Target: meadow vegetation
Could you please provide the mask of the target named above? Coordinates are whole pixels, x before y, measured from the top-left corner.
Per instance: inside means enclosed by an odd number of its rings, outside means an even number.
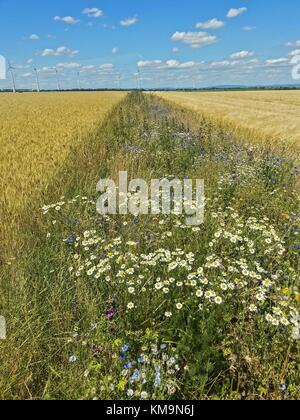
[[[2,312],[8,322],[8,338],[0,344],[0,398],[27,399],[299,399],[299,268],[300,198],[296,188],[298,168],[292,157],[279,155],[277,151],[254,142],[251,147],[242,142],[236,133],[206,117],[152,95],[132,93],[117,104],[106,119],[69,153],[68,158],[43,189],[44,203],[24,215],[18,235],[22,247],[18,261],[18,278],[9,283]],[[117,179],[120,170],[127,170],[130,178],[179,178],[204,179],[206,191],[205,221],[201,226],[187,227],[182,216],[100,216],[96,211],[96,185],[100,178]],[[14,273],[6,269],[6,278],[11,279]]]

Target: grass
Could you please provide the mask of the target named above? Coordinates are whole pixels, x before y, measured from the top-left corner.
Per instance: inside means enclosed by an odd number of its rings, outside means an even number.
[[[299,197],[295,189],[297,173],[294,162],[262,147],[246,148],[232,133],[202,116],[149,95],[134,93],[126,97],[88,138],[70,153],[69,157],[43,194],[45,200],[43,210],[37,207],[24,217],[19,240],[24,244],[18,263],[19,285],[6,290],[7,301],[2,312],[8,323],[8,338],[0,346],[0,397],[8,399],[299,399],[299,326],[296,307],[299,300]],[[205,223],[200,227],[188,228],[179,216],[103,217],[95,213],[96,185],[99,179],[106,177],[117,179],[119,170],[127,170],[130,177],[148,180],[165,176],[204,178],[207,198]]]
[[[217,124],[221,124],[239,137],[251,144],[258,142],[262,144],[271,142],[276,146],[280,153],[284,153],[288,152],[299,160],[300,142],[300,104],[299,93],[296,91],[261,91],[257,92],[219,92],[185,93],[172,92],[164,93],[158,93],[161,97],[194,110]]]

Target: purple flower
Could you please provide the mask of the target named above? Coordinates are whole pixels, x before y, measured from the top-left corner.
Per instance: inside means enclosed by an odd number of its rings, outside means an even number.
[[[115,309],[113,308],[108,310],[107,310],[105,314],[106,316],[109,320],[113,319],[116,313]]]
[[[94,355],[101,353],[100,352],[100,348],[96,346],[93,346],[91,350]]]

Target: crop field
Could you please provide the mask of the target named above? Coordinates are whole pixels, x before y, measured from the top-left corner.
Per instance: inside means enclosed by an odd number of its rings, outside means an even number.
[[[161,97],[170,100],[194,110],[219,123],[225,124],[230,129],[240,136],[252,143],[256,141],[260,142],[263,140],[275,143],[282,149],[288,149],[292,153],[299,153],[300,149],[300,95],[298,90],[294,91],[284,91],[222,92],[183,93],[176,92],[160,93]]]
[[[59,95],[53,93],[38,95],[27,94],[13,96],[9,94],[1,94],[0,110],[1,114],[0,129],[0,165],[1,175],[0,186],[1,190],[0,209],[1,229],[0,262],[4,257],[3,243],[12,242],[19,233],[20,213],[23,214],[27,205],[32,204],[36,205],[43,191],[55,176],[65,165],[72,150],[76,149],[92,135],[105,116],[124,94],[120,93],[97,94],[89,93],[78,93]]]
[[[0,149],[1,181],[0,314],[6,318],[7,338],[0,341],[0,399],[53,400],[281,400],[298,400],[300,396],[299,339],[300,210],[298,148],[300,137],[298,92],[210,93],[80,93],[1,95]],[[130,179],[141,179],[150,184],[153,179],[205,180],[205,211],[203,224],[189,226],[183,214],[101,214],[95,209],[99,196],[96,187],[100,179],[118,180],[119,171],[127,171]],[[288,153],[278,147],[280,137],[290,144]],[[126,194],[127,201],[138,191],[133,190]],[[149,201],[143,203],[148,210]]]

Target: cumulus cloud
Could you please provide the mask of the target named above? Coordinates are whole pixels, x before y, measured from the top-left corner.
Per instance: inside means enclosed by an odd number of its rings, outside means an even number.
[[[118,52],[119,51],[117,47],[114,47],[112,50],[112,54],[117,54]]]
[[[231,56],[232,59],[243,59],[252,57],[256,54],[252,51],[238,51],[240,52],[233,53]]]
[[[196,24],[196,28],[199,29],[219,29],[225,26],[225,24],[224,22],[219,20],[215,18],[205,22],[200,22]]]
[[[171,38],[173,41],[182,42],[190,46],[195,49],[205,47],[205,46],[213,44],[217,42],[217,37],[209,34],[205,32],[175,32],[172,36]]]
[[[120,21],[120,25],[123,26],[130,26],[134,25],[138,22],[138,18],[137,17],[133,17],[133,18],[124,19]]]
[[[227,16],[229,18],[234,18],[246,12],[247,12],[248,9],[246,7],[243,7],[239,8],[232,8],[228,11]]]
[[[97,8],[85,8],[82,12],[83,14],[89,16],[87,17],[91,17],[98,18],[103,16],[103,11]]]
[[[71,16],[59,17],[61,16],[55,16],[54,19],[54,21],[57,21],[65,23],[65,24],[74,25],[80,22],[78,21],[80,20],[78,20]]]
[[[297,49],[289,53],[289,56],[293,56],[292,57],[300,55],[300,49]]]
[[[65,56],[72,57],[79,54],[79,51],[77,50],[72,50],[66,47],[62,46],[63,47],[59,47],[56,49],[44,49],[41,54],[44,57],[51,57]]]

